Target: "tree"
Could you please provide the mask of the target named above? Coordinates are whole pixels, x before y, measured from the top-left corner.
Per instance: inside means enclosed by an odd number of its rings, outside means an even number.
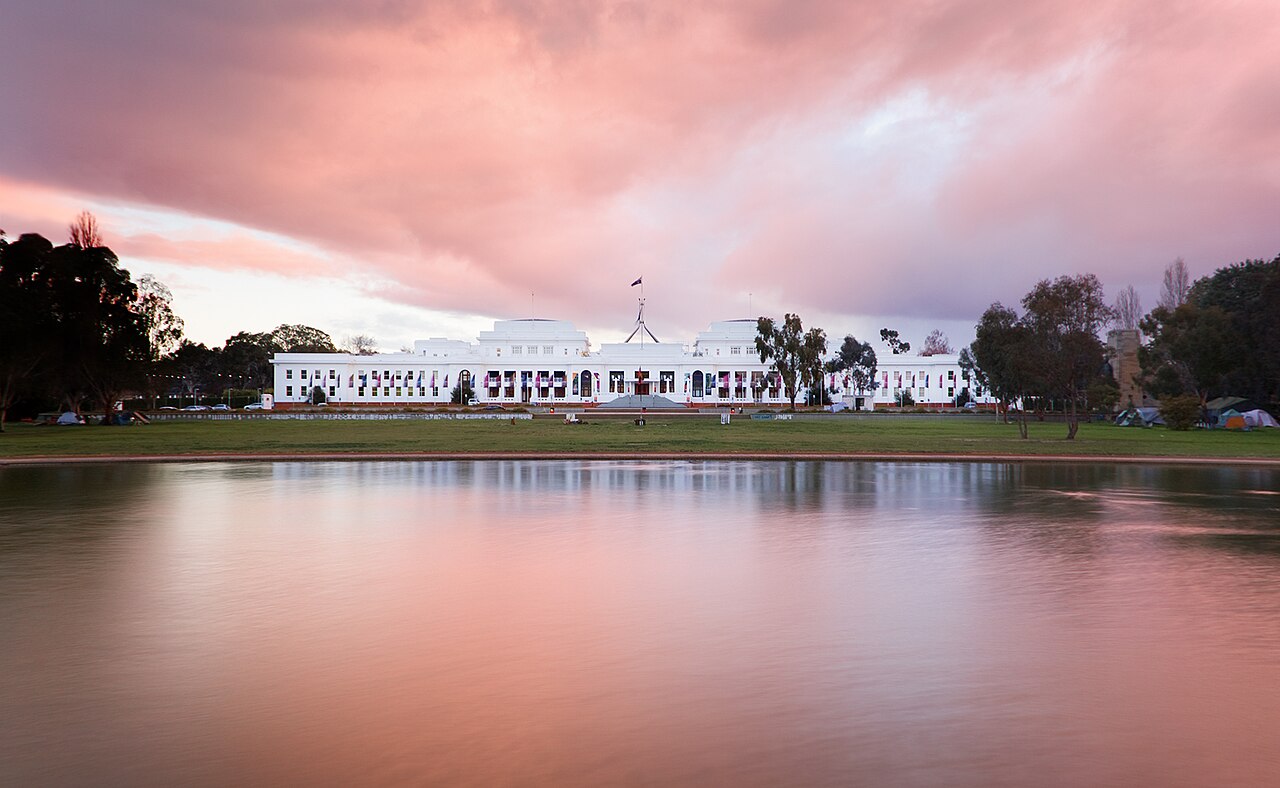
[[[176,348],[182,337],[185,322],[172,311],[172,293],[166,286],[150,274],[145,274],[138,279],[138,300],[137,307],[142,316],[147,337],[146,381],[148,392],[155,399],[161,388],[162,359]]]
[[[293,353],[333,353],[337,351],[330,336],[321,330],[301,324],[282,324],[273,330],[272,337],[280,352]]]
[[[1218,351],[1230,357],[1230,369],[1225,379],[1231,393],[1264,402],[1280,401],[1280,255],[1271,261],[1248,260],[1218,269],[1214,273],[1195,282],[1188,292],[1187,301],[1202,309],[1218,308],[1227,316],[1234,335],[1234,343],[1220,347]]]
[[[119,267],[116,255],[108,248],[101,246],[85,247],[70,244],[52,249],[49,259],[49,278],[56,326],[51,336],[54,351],[48,364],[54,389],[62,395],[66,408],[78,411],[82,397],[87,394],[109,414],[121,394],[142,384],[148,353],[147,327],[137,304],[138,292],[127,271]]]
[[[1179,256],[1167,267],[1164,273],[1162,289],[1158,305],[1171,312],[1187,301],[1190,285],[1188,269],[1183,259]]]
[[[933,329],[925,339],[924,346],[919,355],[924,356],[943,355],[954,354],[954,350],[945,334],[940,329]]]
[[[799,370],[802,385],[816,396],[818,405],[823,404],[825,391],[824,382],[824,370],[823,359],[827,351],[827,345],[825,333],[821,328],[811,328],[804,335],[801,341]]]
[[[1202,402],[1194,395],[1170,396],[1161,401],[1159,412],[1167,427],[1172,430],[1186,431],[1191,429],[1202,412]]]
[[[217,348],[209,348],[205,344],[183,340],[175,350],[167,359],[168,365],[179,380],[180,392],[195,397],[200,392],[216,392],[221,388],[220,377],[222,351]]]
[[[378,353],[376,340],[372,336],[361,334],[346,337],[342,345],[342,349],[349,354],[358,355],[372,355]]]
[[[1139,351],[1144,389],[1159,397],[1196,393],[1203,402],[1215,394],[1233,394],[1264,402],[1280,400],[1280,256],[1270,261],[1248,260],[1219,269],[1196,282],[1187,290],[1185,303],[1170,309],[1160,305],[1145,318],[1142,325],[1150,340]]]
[[[795,411],[795,401],[797,394],[797,380],[800,374],[802,363],[803,328],[800,316],[788,313],[779,326],[772,318],[760,317],[757,322],[757,334],[755,345],[762,363],[772,360],[774,369],[782,380],[785,393],[790,403],[790,409]]]
[[[460,405],[469,403],[474,396],[474,392],[470,385],[469,380],[465,385],[460,379],[459,383],[455,384],[451,391],[449,402]]]
[[[23,234],[16,242],[8,243],[0,239],[0,433],[4,428],[4,420],[8,410],[22,396],[33,392],[35,371],[51,350],[49,338],[52,327],[52,313],[46,274],[49,256],[53,247],[45,238],[34,234]]]
[[[82,211],[73,221],[68,228],[70,244],[81,249],[87,249],[104,246],[103,240],[96,217],[88,211]]]
[[[1203,404],[1213,395],[1227,393],[1229,376],[1239,362],[1235,349],[1243,342],[1233,327],[1230,316],[1218,306],[1203,308],[1193,303],[1185,303],[1171,311],[1160,305],[1142,320],[1141,328],[1149,339],[1139,350],[1142,388],[1159,399],[1195,394]]]
[[[1127,285],[1117,296],[1113,308],[1116,317],[1113,322],[1114,328],[1122,330],[1133,330],[1139,328],[1139,323],[1143,316],[1143,312],[1138,294],[1132,285]]]
[[[997,399],[999,411],[1007,423],[1010,404],[1026,398],[1034,388],[1035,348],[1031,341],[1030,333],[1015,311],[997,302],[992,304],[984,313],[975,327],[976,338],[970,347],[969,357],[974,365],[975,377],[979,375],[992,395]],[[1027,438],[1028,434],[1024,409],[1019,409],[1018,425],[1020,437]]]
[[[985,375],[976,361],[973,354],[972,346],[961,349],[957,365],[961,368],[961,380],[971,383],[977,396],[982,396],[988,388],[988,382]],[[969,395],[969,389],[966,385],[963,390],[962,394]],[[970,400],[967,395],[962,401],[966,402]]]
[[[272,356],[281,349],[271,333],[239,332],[226,340],[222,352],[221,365],[223,373],[242,381],[242,385],[248,388],[267,388],[273,384]]]
[[[861,393],[875,390],[877,386],[875,379],[877,368],[877,358],[871,343],[861,342],[851,335],[846,335],[831,366],[831,372],[846,372],[855,390]]]
[[[880,329],[880,337],[882,341],[889,345],[893,355],[906,354],[910,349],[910,343],[900,341],[898,331],[885,328]]]
[[[1085,402],[1085,393],[1090,382],[1098,373],[1105,361],[1105,347],[1097,334],[1115,315],[1104,301],[1102,285],[1093,274],[1085,274],[1040,281],[1022,301],[1026,314],[1024,320],[1038,351],[1031,357],[1038,362],[1038,377],[1043,386],[1041,395],[1060,398],[1067,403],[1068,440],[1074,440],[1079,424],[1079,409]]]

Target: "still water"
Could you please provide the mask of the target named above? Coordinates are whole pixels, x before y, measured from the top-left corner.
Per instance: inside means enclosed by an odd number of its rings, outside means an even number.
[[[1280,471],[1270,469],[992,464],[662,462],[405,462],[65,466],[0,469],[0,783],[7,785],[429,784],[434,785],[1276,785],[1280,776]]]

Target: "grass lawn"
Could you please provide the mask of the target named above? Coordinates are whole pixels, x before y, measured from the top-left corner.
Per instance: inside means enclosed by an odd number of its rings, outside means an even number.
[[[197,455],[207,454],[424,453],[706,453],[730,455],[748,453],[1002,454],[1181,457],[1280,458],[1280,431],[1272,429],[1248,432],[1206,431],[1175,432],[1161,428],[1122,428],[1104,424],[1083,424],[1075,441],[1064,441],[1065,424],[1033,423],[1029,440],[1019,440],[1016,427],[984,418],[918,419],[888,417],[868,419],[834,417],[822,420],[758,421],[738,417],[727,427],[710,418],[666,418],[651,414],[644,428],[619,419],[568,427],[556,418],[516,421],[433,421],[273,420],[166,422],[126,427],[49,427],[13,424],[0,437],[0,457],[73,456]]]

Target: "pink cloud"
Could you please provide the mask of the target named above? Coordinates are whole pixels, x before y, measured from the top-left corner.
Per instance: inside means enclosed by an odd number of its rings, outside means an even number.
[[[532,290],[545,313],[608,324],[631,307],[625,284],[642,271],[681,330],[740,309],[741,292],[765,293],[764,308],[964,318],[998,298],[1013,302],[1039,277],[1090,269],[1114,285],[1158,279],[1160,266],[1180,253],[1202,269],[1280,250],[1272,207],[1280,202],[1279,9],[1272,3],[1137,5],[1119,2],[995,2],[917,7],[894,2],[556,3],[239,3],[175,4],[134,1],[101,11],[34,3],[9,15],[0,100],[12,121],[0,136],[1,174],[45,186],[215,219],[301,241],[280,248],[256,238],[204,239],[121,228],[123,254],[159,256],[193,265],[246,267],[305,277],[334,264],[382,283],[388,297],[433,308],[485,314],[524,314]],[[894,116],[904,96],[920,96],[920,113]],[[865,130],[879,112],[888,131]]]

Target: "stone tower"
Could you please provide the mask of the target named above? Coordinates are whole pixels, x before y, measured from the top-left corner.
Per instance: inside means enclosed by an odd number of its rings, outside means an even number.
[[[1141,343],[1140,332],[1136,329],[1116,329],[1109,332],[1107,337],[1108,359],[1119,387],[1119,399],[1116,407],[1122,410],[1130,406],[1151,406],[1156,404],[1155,400],[1145,395],[1136,380],[1140,373],[1138,358],[1138,349]]]

